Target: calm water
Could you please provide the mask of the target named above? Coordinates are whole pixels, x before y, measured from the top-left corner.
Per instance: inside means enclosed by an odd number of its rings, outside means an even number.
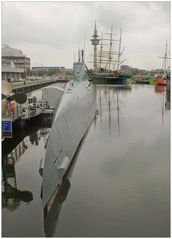
[[[78,151],[68,176],[64,182],[62,190],[57,197],[50,213],[45,215],[42,207],[41,192],[41,176],[39,172],[40,159],[44,157],[46,143],[51,123],[51,120],[36,120],[24,131],[20,130],[13,140],[3,143],[2,204],[2,236],[19,236],[26,237],[37,236],[41,237],[48,236],[111,236],[115,237],[126,236],[164,237],[170,235],[170,111],[165,108],[165,93],[156,93],[153,86],[132,85],[132,90],[118,90],[112,86],[97,86],[97,112],[88,132]]]

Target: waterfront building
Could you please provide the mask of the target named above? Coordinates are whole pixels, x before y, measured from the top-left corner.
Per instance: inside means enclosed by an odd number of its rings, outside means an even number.
[[[73,69],[68,69],[70,68],[66,69],[65,68],[66,80],[70,80],[70,79],[74,78],[74,73]]]
[[[2,80],[7,80],[5,81],[9,80],[13,82],[14,81],[19,81],[24,73],[24,69],[16,67],[13,62],[12,62],[8,59],[2,57],[2,66],[1,70],[2,74],[1,77],[2,75]]]
[[[125,76],[126,77],[131,77],[132,73],[132,68],[128,65],[121,65],[120,68],[121,75]]]
[[[31,74],[34,76],[52,76],[57,77],[61,80],[65,80],[65,67],[63,66],[34,66],[33,65]]]
[[[162,69],[151,69],[150,72],[151,77],[152,76],[159,75],[163,74],[164,70]]]
[[[127,72],[131,70],[131,67],[128,65],[121,65],[120,70],[123,72]]]
[[[25,55],[21,50],[19,50],[12,48],[7,45],[3,45],[2,48],[2,60],[8,60],[14,64],[16,68],[24,69],[25,74],[28,74],[30,71],[30,58]]]

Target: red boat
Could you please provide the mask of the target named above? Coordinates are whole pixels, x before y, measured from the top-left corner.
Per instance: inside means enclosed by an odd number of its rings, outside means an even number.
[[[165,55],[162,57],[158,57],[164,59],[163,64],[163,71],[164,71],[163,75],[155,76],[155,80],[157,85],[167,85],[167,74],[168,76],[167,69],[167,59],[171,59],[168,57],[167,56],[167,42],[166,40],[166,44]]]
[[[156,76],[155,79],[157,85],[166,85],[167,84],[167,80],[165,76]]]

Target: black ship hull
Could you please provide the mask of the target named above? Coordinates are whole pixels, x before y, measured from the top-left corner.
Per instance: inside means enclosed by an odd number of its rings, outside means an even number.
[[[94,76],[93,78],[93,82],[96,84],[107,84],[122,85],[126,85],[127,83],[127,78],[126,78],[122,76]]]

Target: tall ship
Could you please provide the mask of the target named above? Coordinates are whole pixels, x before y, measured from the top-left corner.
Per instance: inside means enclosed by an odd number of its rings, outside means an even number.
[[[166,43],[165,53],[163,57],[158,57],[163,59],[163,68],[162,66],[163,70],[163,73],[159,75],[155,76],[155,81],[157,85],[167,85],[167,81],[170,77],[170,74],[167,69],[167,60],[171,58],[167,57],[167,40]]]
[[[58,87],[52,91],[56,90],[56,108],[54,113],[54,117],[51,130],[49,136],[46,153],[42,168],[43,170],[42,195],[43,204],[44,208],[48,208],[54,195],[58,192],[64,176],[67,172],[70,165],[77,149],[80,143],[87,131],[94,117],[96,109],[96,93],[94,84],[90,81],[86,71],[83,54],[82,50],[82,60],[79,56],[78,62],[73,63],[74,75],[74,79],[70,80],[67,84],[65,90]],[[50,89],[44,93],[48,93],[48,98],[51,98],[51,89]]]
[[[109,33],[105,33],[106,36],[102,35],[100,40],[97,33],[96,25],[95,23],[95,26],[94,33],[91,40],[92,44],[94,47],[94,70],[93,79],[94,83],[108,84],[112,84],[123,85],[127,84],[127,80],[130,76],[130,72],[129,74],[127,73],[121,72],[120,68],[121,64],[127,59],[122,60],[122,55],[124,51],[124,47],[123,49],[121,49],[122,29],[122,27],[120,30],[119,39],[114,39],[114,35],[113,30],[113,26],[111,26],[111,32]],[[97,46],[100,45],[98,52],[96,52]]]

